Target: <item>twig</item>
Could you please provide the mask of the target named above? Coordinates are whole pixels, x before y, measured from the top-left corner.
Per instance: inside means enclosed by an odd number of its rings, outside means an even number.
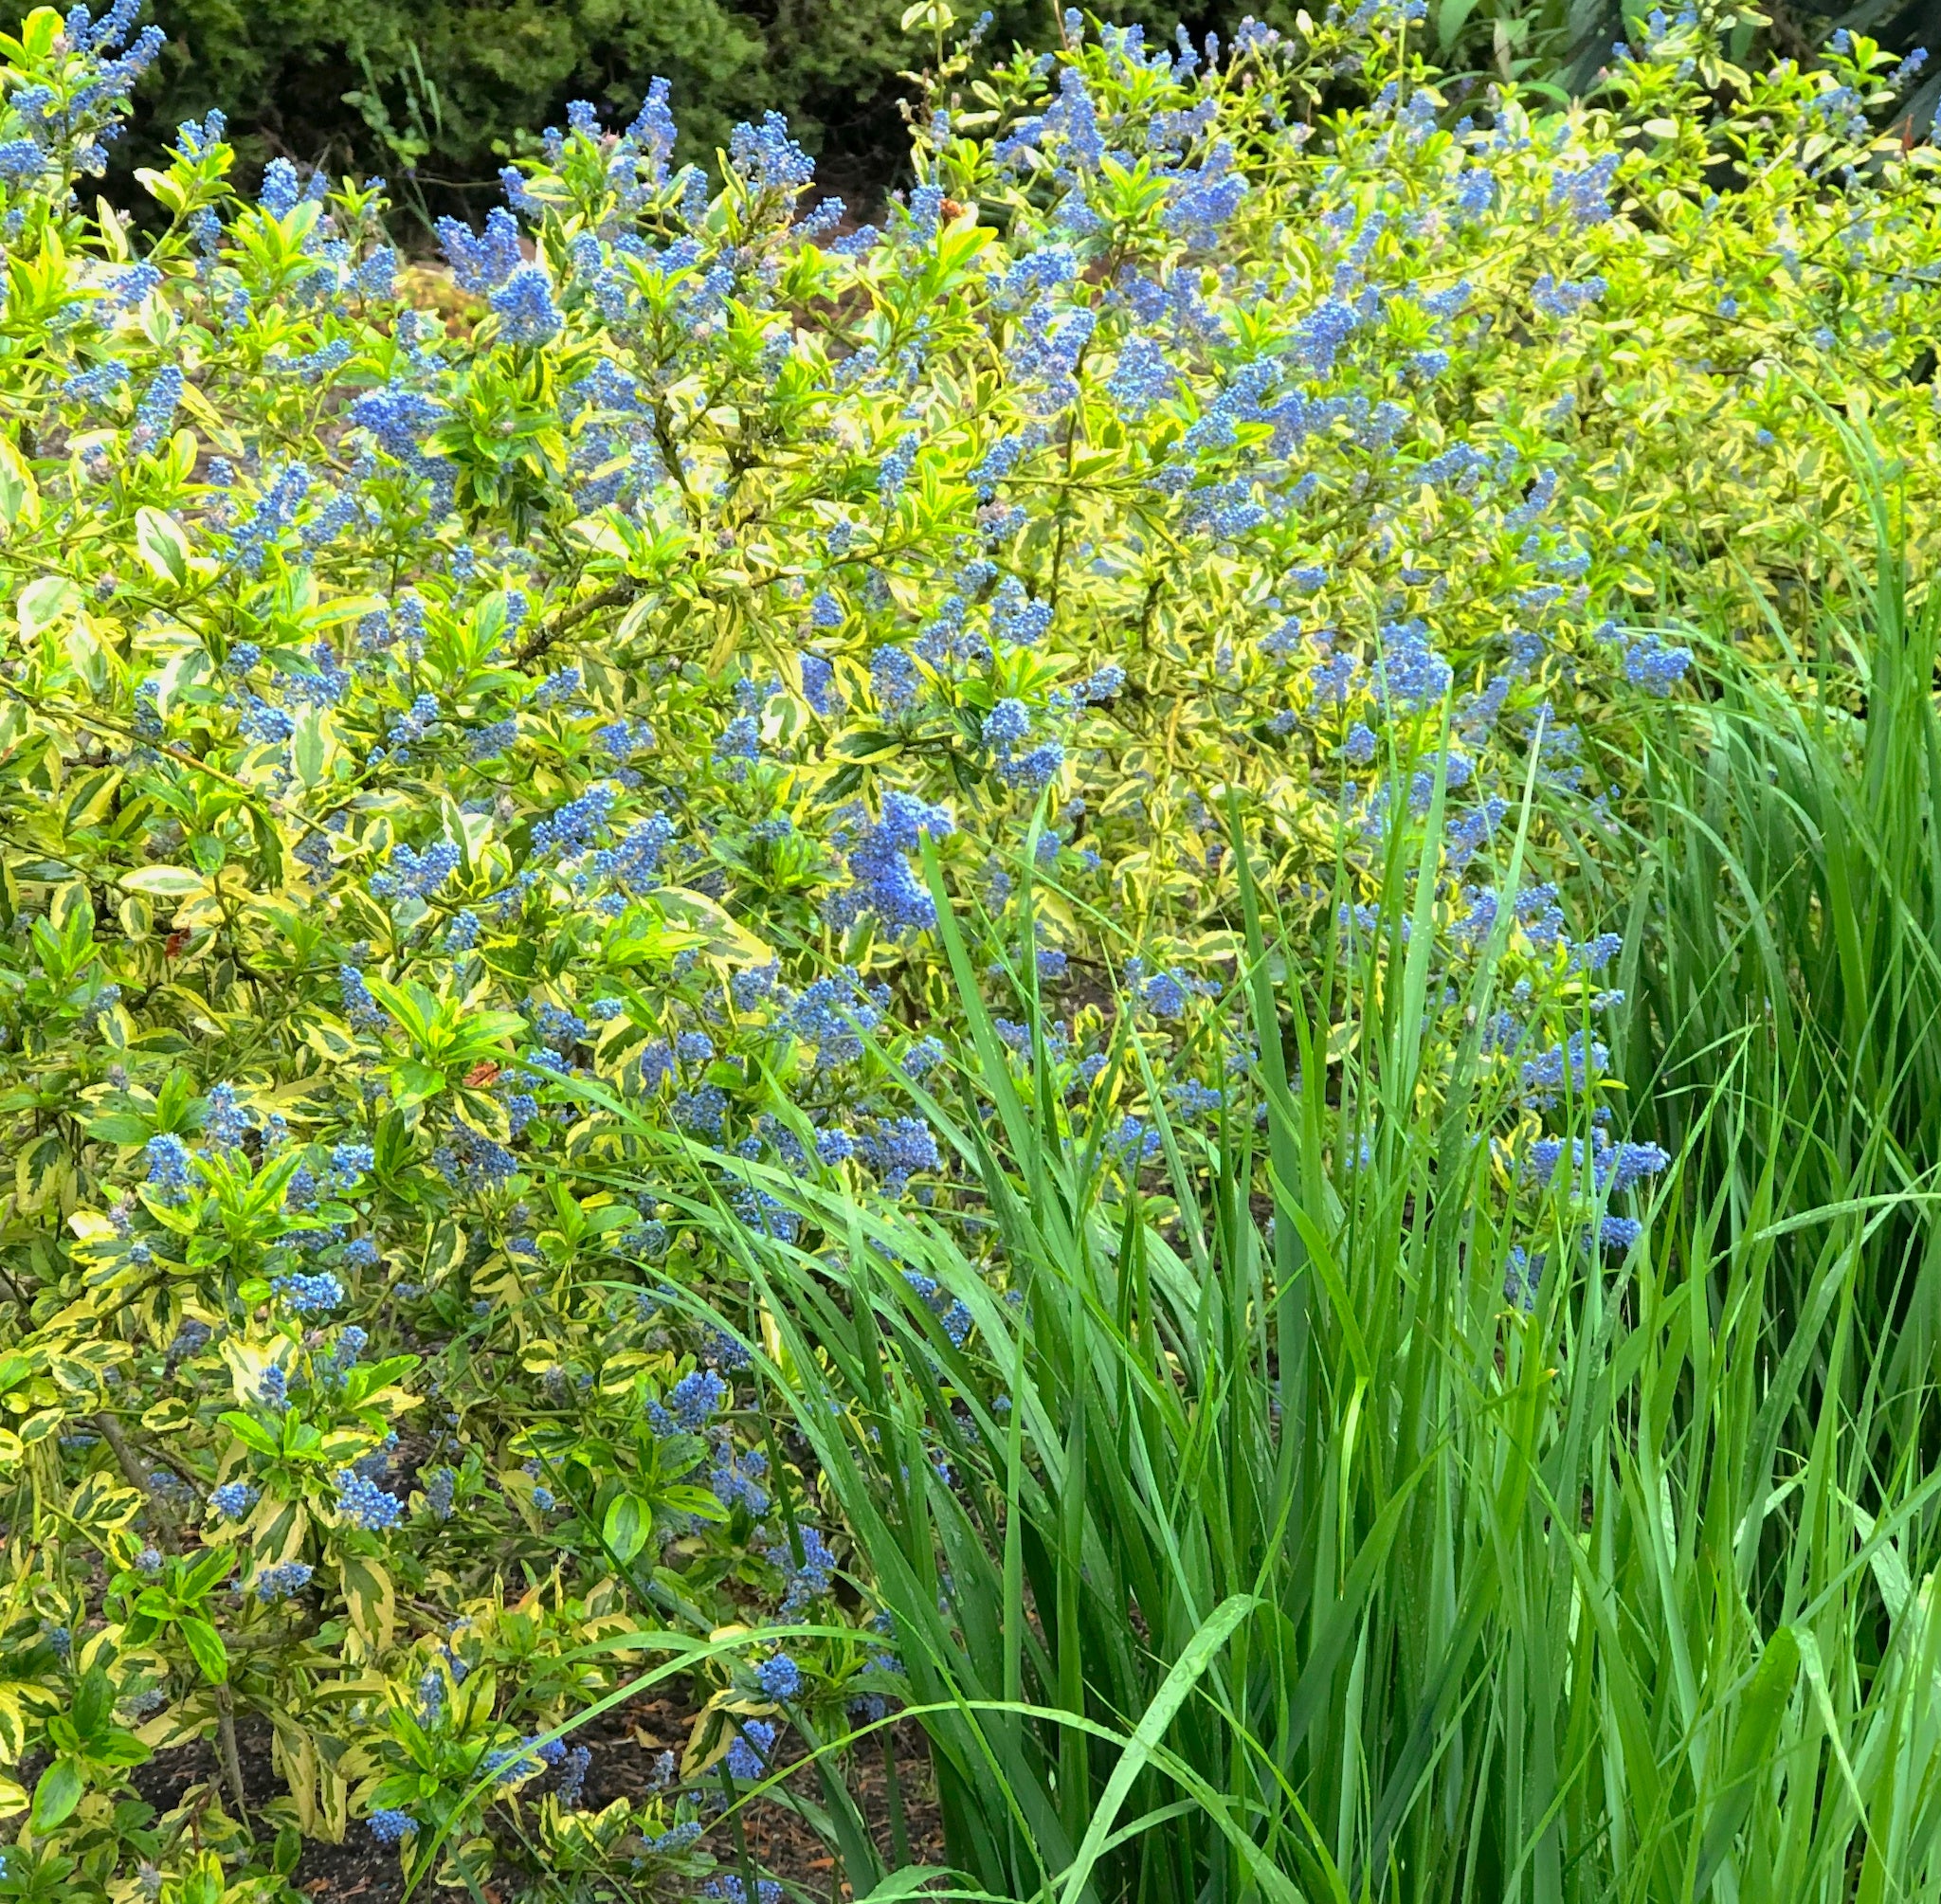
[[[234,1720],[233,1698],[229,1685],[225,1680],[214,1687],[219,1711],[218,1731],[224,1768],[236,1804],[239,1818],[247,1827],[248,1810]]]
[[[516,661],[523,665],[542,655],[566,634],[603,609],[632,600],[639,592],[639,585],[630,580],[615,583],[564,610],[538,629],[514,652]]]
[[[328,830],[300,812],[270,801],[261,790],[219,769],[212,767],[172,742],[150,739],[127,728],[64,703],[43,702],[12,683],[0,679],[0,688],[44,717],[62,716],[135,746],[143,746],[183,767],[211,778],[237,792],[273,818],[284,818],[321,837],[330,838]]]
[[[128,1439],[119,1423],[111,1413],[104,1410],[93,1417],[96,1426],[110,1448],[125,1478],[141,1493],[150,1511],[172,1541],[173,1524],[154,1488],[154,1470],[145,1455]]]

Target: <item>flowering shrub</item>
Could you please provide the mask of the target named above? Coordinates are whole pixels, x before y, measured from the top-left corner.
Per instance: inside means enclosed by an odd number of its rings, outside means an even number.
[[[236,193],[218,114],[142,180],[168,221],[151,244],[84,190],[150,40],[120,52],[133,14],[33,13],[8,42],[0,216],[7,249],[0,566],[18,635],[0,668],[0,1014],[9,1155],[0,1481],[10,1493],[3,1754],[42,1768],[8,1862],[105,1888],[154,1860],[272,1893],[290,1864],[246,1861],[238,1725],[266,1724],[286,1791],[272,1817],[314,1838],[368,1828],[409,1859],[705,1877],[704,1803],[764,1775],[783,1728],[830,1729],[898,1684],[815,1477],[756,1406],[746,1345],[696,1320],[715,1261],[642,1182],[641,1129],[679,1132],[721,1152],[720,1195],[757,1230],[799,1223],[731,1163],[834,1173],[860,1199],[952,1193],[917,1089],[955,1041],[936,898],[961,910],[1000,1006],[1035,990],[1061,1026],[1041,1060],[1128,1174],[1161,1143],[1127,1037],[1152,1056],[1176,1122],[1211,1118],[1250,1055],[1221,1015],[1238,914],[1228,814],[1289,915],[1358,948],[1398,878],[1448,970],[1497,944],[1515,989],[1486,1039],[1501,1069],[1506,1200],[1629,1244],[1622,1200],[1664,1161],[1648,1147],[1556,1135],[1550,1112],[1600,1092],[1603,939],[1546,882],[1619,822],[1633,739],[1688,667],[1671,618],[1743,589],[1834,585],[1864,513],[1840,445],[1862,420],[1898,459],[1911,530],[1934,533],[1933,273],[1941,252],[1933,152],[1876,144],[1885,59],[1858,38],[1819,71],[1736,72],[1715,51],[1726,19],[1654,24],[1587,105],[1449,97],[1374,4],[1296,43],[1249,27],[1224,57],[1109,28],[970,88],[947,61],[916,139],[918,183],[878,229],[853,230],[777,118],[736,129],[720,181],[674,166],[666,88],[623,131],[576,106],[478,231],[446,226],[447,317],[404,299],[380,188],[270,169],[254,202]],[[698,1690],[694,1742],[651,1797],[582,1812],[588,1761],[557,1729],[639,1674],[661,1634]],[[119,1804],[146,1753],[212,1736],[227,1788],[157,1823]],[[1026,970],[1013,952],[1025,875],[1039,934]]]

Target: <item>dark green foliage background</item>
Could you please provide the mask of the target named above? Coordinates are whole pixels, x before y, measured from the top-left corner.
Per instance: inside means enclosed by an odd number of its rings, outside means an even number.
[[[221,104],[242,154],[260,162],[280,153],[336,172],[382,172],[411,213],[480,213],[498,198],[498,167],[535,145],[536,130],[560,118],[567,100],[587,97],[609,116],[631,117],[653,75],[669,78],[686,159],[708,160],[735,122],[778,108],[820,164],[821,180],[862,209],[899,183],[908,146],[899,108],[905,69],[923,63],[928,45],[899,27],[905,0],[152,0],[171,44],[144,84],[118,167],[154,163],[177,122]],[[1424,35],[1445,71],[1514,71],[1576,91],[1591,80],[1625,18],[1621,0],[1431,0]],[[1941,43],[1941,0],[1868,0],[1845,14],[1771,6],[1773,51],[1806,55],[1841,19],[1897,47]],[[1297,0],[1118,0],[1097,10],[1168,39],[1179,25],[1225,36],[1249,13],[1289,27]],[[997,0],[988,47],[1057,45],[1061,0]],[[1941,92],[1940,73],[1909,104],[1931,114]],[[960,27],[977,15],[980,0],[958,0]]]
[[[503,159],[578,96],[629,118],[653,75],[668,77],[689,157],[708,158],[736,120],[781,109],[836,186],[865,197],[892,184],[904,154],[899,71],[922,62],[925,45],[899,29],[901,0],[158,0],[154,15],[171,37],[159,69],[142,93],[128,155],[144,163],[179,119],[223,104],[245,153],[382,171],[402,184],[405,157],[386,133],[427,146],[417,166],[424,199],[440,211],[490,201]],[[993,45],[1056,43],[1057,18],[1051,0],[1014,0],[994,9]],[[1188,9],[1136,0],[1111,12],[1170,35],[1182,18],[1200,30],[1245,9]]]

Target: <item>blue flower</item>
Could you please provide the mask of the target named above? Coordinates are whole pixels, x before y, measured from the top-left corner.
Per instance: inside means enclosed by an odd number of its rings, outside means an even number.
[[[297,513],[312,483],[308,467],[295,462],[281,471],[259,499],[250,517],[231,533],[231,542],[244,568],[252,574],[260,572],[269,549],[294,525]]]
[[[813,180],[813,161],[789,135],[786,118],[772,110],[766,113],[760,124],[739,123],[731,130],[729,154],[731,166],[744,179],[763,190],[782,191],[791,198]]]
[[[1426,626],[1418,619],[1387,626],[1381,629],[1382,650],[1378,673],[1378,689],[1386,698],[1411,709],[1422,709],[1441,700],[1448,690],[1453,678],[1449,663],[1430,645]]]
[[[1599,1153],[1596,1163],[1596,1172],[1600,1185],[1613,1194],[1627,1190],[1646,1177],[1661,1171],[1670,1162],[1669,1152],[1655,1143],[1619,1143]]]
[[[1004,762],[999,769],[1000,774],[1007,783],[1027,792],[1039,792],[1056,778],[1064,765],[1064,748],[1058,740],[1046,740],[1024,755]]]
[[[395,1845],[419,1829],[418,1822],[408,1812],[395,1808],[380,1808],[371,1814],[367,1822],[372,1834],[382,1845]]]
[[[254,1120],[238,1104],[233,1086],[226,1081],[211,1086],[206,1105],[204,1128],[211,1142],[219,1148],[233,1149],[241,1144],[245,1135],[254,1128]]]
[[[732,720],[716,741],[714,752],[716,759],[727,763],[748,763],[759,760],[761,744],[760,724],[755,715],[744,714]]]
[[[553,300],[551,281],[542,269],[535,265],[524,265],[512,274],[504,285],[491,294],[490,304],[500,319],[499,337],[514,345],[539,345],[560,334],[565,320]]]
[[[1572,1034],[1565,1044],[1551,1047],[1536,1058],[1523,1061],[1522,1080],[1546,1102],[1567,1087],[1574,1094],[1581,1094],[1590,1075],[1602,1070],[1609,1060],[1608,1048],[1581,1030]]]
[[[1191,991],[1190,984],[1176,972],[1168,971],[1156,974],[1147,981],[1142,990],[1142,1002],[1154,1016],[1163,1020],[1177,1019],[1184,1015]]]
[[[183,374],[178,366],[169,365],[159,371],[137,408],[135,424],[136,446],[152,444],[168,430],[182,400],[185,387]]]
[[[345,1297],[343,1286],[336,1276],[325,1272],[314,1275],[293,1274],[280,1276],[272,1279],[271,1289],[299,1314],[324,1314],[340,1306]]]
[[[266,1603],[286,1598],[301,1590],[311,1580],[314,1570],[310,1565],[299,1562],[287,1562],[266,1569],[257,1576],[254,1588],[257,1599]]]
[[[333,1176],[340,1186],[348,1187],[355,1184],[374,1169],[374,1151],[371,1145],[359,1143],[343,1143],[334,1147],[331,1153],[330,1168]]]
[[[920,679],[914,661],[905,649],[885,644],[873,650],[870,665],[872,690],[880,708],[887,714],[904,713],[915,704],[920,685]]]
[[[1236,212],[1247,190],[1246,181],[1234,169],[1234,152],[1229,142],[1223,140],[1214,145],[1198,170],[1176,172],[1170,186],[1170,197],[1161,215],[1162,223],[1190,247],[1203,248],[1214,243],[1220,230]]]
[[[392,385],[370,393],[350,405],[350,421],[369,430],[386,452],[402,461],[410,462],[417,457],[419,441],[444,414],[440,406],[423,393]]]
[[[935,909],[931,896],[919,883],[908,858],[925,835],[934,840],[950,836],[954,825],[948,811],[898,789],[884,794],[880,819],[868,827],[847,861],[862,899],[892,932],[925,928],[935,923]]]
[[[427,898],[435,895],[460,868],[460,849],[450,841],[438,841],[426,846],[421,855],[402,842],[392,844],[389,869],[372,876],[368,884],[374,897],[408,897]]]
[[[808,1604],[830,1589],[835,1576],[835,1558],[820,1530],[805,1524],[797,1528],[803,1554],[798,1564],[787,1544],[766,1550],[766,1559],[789,1573],[789,1585],[780,1611],[782,1619],[797,1618]]]
[[[1551,207],[1564,210],[1579,227],[1586,227],[1605,222],[1611,217],[1609,191],[1622,155],[1608,152],[1589,166],[1553,178],[1550,194]]]
[[[785,1029],[816,1048],[818,1063],[832,1067],[860,1058],[863,1049],[862,1035],[875,1028],[881,1016],[876,1005],[862,993],[854,971],[845,968],[842,972],[815,980],[794,999],[779,1021]]]
[[[73,372],[62,382],[62,393],[64,398],[97,407],[117,393],[121,386],[129,381],[130,375],[127,366],[118,361],[111,361],[83,372]]]
[[[713,1878],[702,1887],[701,1895],[721,1900],[726,1904],[782,1904],[786,1895],[780,1880],[757,1877],[754,1899],[749,1899],[745,1883],[739,1876],[730,1873]],[[758,1770],[752,1773],[735,1772],[736,1776],[755,1777],[761,1775]],[[730,1769],[734,1772],[734,1748],[730,1750]],[[748,1729],[752,1731],[761,1724],[753,1720]]]
[[[765,1695],[778,1702],[786,1702],[794,1698],[800,1692],[803,1681],[799,1666],[787,1653],[779,1651],[759,1664],[755,1670],[756,1680]]]
[[[215,1489],[209,1496],[210,1505],[226,1519],[234,1520],[242,1518],[249,1510],[259,1496],[257,1489],[241,1480],[235,1480],[225,1484]]]
[[[866,1157],[882,1175],[884,1192],[892,1197],[901,1195],[911,1175],[920,1171],[938,1171],[942,1166],[934,1132],[920,1119],[911,1115],[881,1120],[864,1148]]]
[[[577,1809],[583,1801],[585,1778],[590,1764],[590,1749],[582,1745],[573,1748],[565,1754],[564,1766],[558,1775],[555,1789],[559,1804],[566,1809]]]
[[[1116,409],[1135,422],[1156,404],[1166,401],[1178,388],[1178,374],[1154,340],[1134,333],[1120,347],[1118,361],[1103,386]]]
[[[436,226],[437,234],[461,287],[478,294],[502,284],[522,265],[517,222],[507,209],[499,206],[489,212],[483,236],[477,236],[455,219],[442,217]]]
[[[1535,281],[1531,289],[1531,301],[1543,314],[1562,320],[1601,299],[1607,287],[1603,278],[1594,276],[1581,282],[1559,281],[1547,271]]]
[[[732,1454],[715,1465],[710,1474],[709,1486],[718,1500],[727,1508],[744,1507],[751,1517],[759,1519],[767,1511],[771,1497],[759,1482],[767,1468],[766,1457],[758,1451],[748,1451],[737,1459]]]
[[[544,1044],[562,1050],[573,1043],[587,1042],[591,1036],[590,1026],[579,1015],[549,1002],[541,1002],[532,1007],[534,1033]]]
[[[1649,692],[1660,696],[1668,695],[1684,677],[1692,664],[1693,653],[1689,647],[1668,647],[1655,635],[1646,635],[1631,643],[1624,652],[1624,668],[1627,680]]]
[[[920,1079],[945,1060],[947,1053],[941,1042],[934,1037],[926,1037],[913,1043],[903,1054],[901,1067],[905,1075],[912,1079]]]
[[[1507,1301],[1527,1314],[1533,1311],[1539,1294],[1544,1257],[1540,1254],[1532,1259],[1521,1245],[1512,1245],[1506,1264],[1504,1293]]]
[[[21,138],[0,143],[0,178],[14,186],[26,184],[50,168],[49,155],[32,138]]]
[[[986,744],[1007,756],[1014,746],[1025,739],[1030,729],[1030,713],[1020,699],[1001,699],[982,722],[982,734]]]
[[[806,652],[801,658],[801,675],[804,697],[815,713],[826,716],[834,710],[831,692],[834,675],[834,664],[823,655]]]
[[[143,1154],[149,1167],[147,1180],[156,1190],[161,1201],[173,1204],[186,1200],[189,1188],[189,1153],[178,1135],[164,1132],[149,1139]]]
[[[301,196],[301,183],[294,166],[288,158],[275,157],[266,165],[262,179],[259,201],[263,209],[272,217],[281,220],[294,210]]]
[[[878,486],[880,497],[886,505],[894,504],[912,473],[919,444],[916,433],[904,434],[882,457],[879,464]]]
[[[737,1736],[730,1748],[725,1762],[730,1777],[753,1782],[764,1777],[773,1750],[776,1733],[774,1726],[758,1719],[741,1721]]]
[[[674,1419],[682,1429],[692,1432],[704,1428],[730,1395],[728,1385],[713,1370],[694,1370],[678,1382],[668,1395]]]
[[[365,1531],[381,1532],[395,1527],[404,1515],[404,1504],[398,1497],[380,1489],[372,1481],[349,1467],[336,1471],[336,1483],[338,1490],[337,1512]]]

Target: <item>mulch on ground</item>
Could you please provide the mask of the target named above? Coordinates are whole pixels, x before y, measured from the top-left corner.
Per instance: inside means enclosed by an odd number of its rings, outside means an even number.
[[[917,1726],[907,1723],[873,1736],[845,1765],[844,1779],[887,1862],[897,1863],[890,1776],[880,1740],[893,1742],[904,1840],[910,1862],[942,1865],[943,1839],[926,1744]],[[587,1805],[596,1811],[617,1797],[642,1797],[654,1789],[653,1768],[661,1750],[683,1749],[694,1718],[693,1707],[675,1700],[641,1699],[616,1708],[573,1734],[593,1753],[584,1787]],[[300,1891],[327,1903],[400,1904],[404,1889],[396,1849],[377,1844],[361,1821],[354,1821],[342,1844],[307,1841],[292,1881]],[[843,1898],[850,1895],[825,1843],[788,1807],[767,1800],[739,1812],[751,1857],[759,1869],[816,1897]],[[156,1755],[135,1772],[134,1783],[145,1801],[165,1813],[219,1779],[213,1743],[202,1740]],[[268,1726],[239,1723],[239,1746],[246,1794],[253,1809],[283,1791],[272,1767]],[[496,1904],[517,1904],[523,1892],[515,1873],[507,1872],[490,1888]],[[738,1855],[726,1831],[717,1831],[706,1842],[726,1869],[734,1869]],[[806,1796],[821,1801],[816,1776],[806,1768],[800,1775]],[[802,1744],[792,1736],[779,1762],[800,1761]]]

